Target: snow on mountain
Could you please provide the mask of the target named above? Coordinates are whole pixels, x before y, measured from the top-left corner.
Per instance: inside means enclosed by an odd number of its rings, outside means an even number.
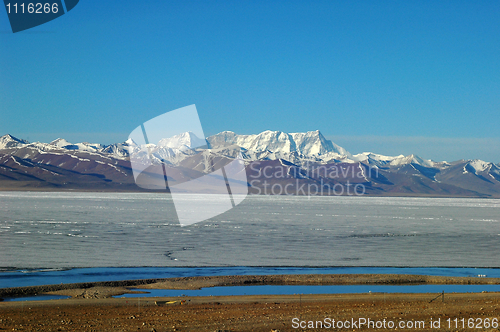
[[[76,150],[89,152],[96,153],[94,152],[99,152],[105,148],[107,146],[101,145],[103,144],[92,143],[88,143],[86,142],[73,144],[64,139],[60,138],[58,138],[47,145],[52,146],[60,149],[71,150]],[[46,143],[41,143],[44,144]]]
[[[64,148],[66,146],[73,145],[73,144],[62,138],[59,138],[49,143],[49,145],[51,145],[60,148]]]
[[[128,157],[129,156],[129,152],[128,147],[133,145],[132,144],[136,145],[135,144],[132,140],[132,142],[127,141],[124,143],[117,143],[106,146],[100,149],[100,152],[111,155],[115,158],[120,159],[124,159]]]
[[[427,160],[423,159],[416,155],[412,154],[411,155],[405,156],[401,155],[397,157],[394,158],[389,164],[392,166],[401,166],[409,164],[415,164],[426,167],[434,167],[436,163],[431,160]]]
[[[74,151],[82,152],[86,152],[94,154],[110,155],[112,157],[118,159],[124,159],[128,156],[127,143],[117,143],[109,145],[104,145],[96,143],[92,143],[84,142],[74,144],[60,138],[48,144],[59,149]]]
[[[473,160],[469,162],[469,164],[476,172],[482,172],[488,170],[489,168],[490,170],[493,165],[494,164],[480,160]]]
[[[349,158],[357,162],[363,162],[366,164],[375,166],[380,167],[386,167],[390,166],[395,167],[399,167],[412,164],[430,168],[446,166],[448,164],[445,162],[435,162],[431,160],[427,160],[413,154],[407,156],[403,155],[395,156],[387,156],[373,153],[369,152],[365,152],[360,154],[355,155]]]
[[[246,161],[267,160],[285,160],[299,166],[308,167],[309,163],[315,164],[348,163],[362,163],[368,166],[399,169],[407,165],[412,165],[429,168],[443,169],[451,165],[445,162],[436,162],[424,159],[416,155],[409,155],[389,156],[368,152],[352,155],[347,151],[324,137],[319,130],[302,133],[286,133],[279,131],[265,131],[259,134],[245,135],[239,135],[231,131],[225,131],[204,139],[197,137],[193,132],[187,132],[168,138],[161,139],[157,144],[137,145],[131,138],[124,142],[108,145],[85,143],[72,144],[61,137],[47,144],[38,142],[32,143],[7,135],[0,137],[0,149],[25,147],[39,153],[63,153],[57,150],[65,150],[71,154],[80,153],[94,154],[102,157],[123,160],[129,159],[131,155],[145,162],[152,158],[153,163],[166,162],[173,165],[178,165],[184,160],[204,151],[197,148],[207,146],[210,153],[230,158],[234,158],[241,153]],[[464,173],[469,172],[475,174],[488,171],[500,175],[500,166],[479,160],[469,160],[463,168]]]
[[[352,155],[343,148],[328,140],[321,134],[319,130],[302,133],[294,133],[290,134],[293,138],[296,144],[298,151],[305,155],[320,155],[328,153],[333,153],[337,154],[341,156],[350,156]]]
[[[146,164],[152,163],[153,164],[167,163],[169,164],[176,165],[183,160],[190,156],[194,155],[199,152],[188,148],[184,145],[181,149],[173,148],[162,146],[157,146],[153,144],[146,144],[144,145],[128,145],[125,149],[128,157],[133,158],[134,162],[138,162]]]
[[[136,142],[132,139],[130,138],[128,139],[123,143],[129,146],[137,146]]]
[[[183,145],[178,148],[173,148],[162,146],[157,146],[150,149],[152,156],[158,160],[162,161],[166,161],[172,164],[177,164],[189,156],[195,155],[197,152],[187,147],[187,145]]]
[[[16,148],[30,143],[28,141],[21,139],[19,139],[9,134],[8,134],[1,137],[0,138],[0,149],[12,148]]]
[[[16,138],[10,135],[5,135],[0,138],[0,149],[13,148],[24,148],[34,152],[26,154],[26,157],[34,153],[46,153],[61,154],[61,151],[66,151],[71,154],[80,152],[93,154],[108,158],[111,157],[117,159],[124,159],[128,158],[128,152],[127,148],[129,143],[136,144],[132,142],[118,143],[117,144],[105,145],[94,143],[88,143],[86,142],[73,144],[62,138],[59,138],[49,143],[44,143],[38,142],[30,143],[24,140]]]
[[[84,142],[82,143],[77,143],[73,145],[77,147],[76,149],[82,151],[94,152],[98,152],[105,148],[105,146],[101,144],[96,143],[92,143]]]
[[[291,179],[299,179],[313,183],[323,180],[346,181],[359,180],[370,184],[367,188],[377,195],[386,192],[393,194],[398,193],[452,195],[500,197],[500,165],[478,160],[462,160],[450,163],[426,160],[414,155],[387,156],[369,152],[352,155],[341,147],[328,140],[318,131],[302,133],[285,133],[278,131],[267,131],[254,135],[240,135],[227,131],[208,137],[205,141],[188,132],[173,137],[161,139],[158,145],[152,144],[137,145],[131,138],[122,143],[107,145],[84,143],[71,143],[60,137],[50,143],[30,142],[7,135],[0,137],[0,180],[29,182],[36,186],[66,186],[67,182],[79,188],[86,188],[91,183],[98,183],[103,188],[110,186],[135,188],[134,177],[130,177],[132,160],[146,165],[166,163],[175,173],[174,180],[179,181],[198,177],[203,173],[209,173],[223,166],[241,154],[250,172],[256,167],[286,167]],[[318,167],[324,165],[331,171],[357,169],[364,175],[362,179],[351,174],[349,178],[321,175]]]
[[[257,135],[248,137],[245,141],[238,142],[238,145],[248,150],[259,152],[260,151],[283,152],[289,153],[294,151],[298,151],[296,144],[291,135],[278,131],[266,131]]]
[[[183,150],[187,148],[191,149],[207,145],[206,140],[202,138],[197,137],[194,133],[190,132],[186,132],[169,138],[164,138],[159,141],[157,145],[161,147],[165,147],[170,148]]]
[[[249,135],[239,135],[229,131],[225,131],[207,138],[211,148],[221,147],[229,145],[237,145],[252,153],[269,152],[279,154],[290,154],[295,152],[301,155],[310,157],[314,156],[329,155],[330,159],[334,157],[341,158],[351,155],[346,150],[328,140],[318,131],[314,131],[303,133],[292,133],[290,134],[279,131],[265,131],[259,134]]]
[[[207,144],[204,138],[198,138],[193,132],[186,132],[175,136],[161,139],[157,144],[148,144],[138,145],[130,138],[124,143],[127,154],[137,162],[150,163],[157,164],[163,162],[176,165],[188,157],[198,153],[193,149],[195,149],[201,146],[206,146]]]
[[[347,151],[324,137],[319,130],[302,133],[286,133],[279,131],[265,131],[259,134],[247,135],[240,135],[227,131],[211,136],[206,139],[200,138],[190,131],[168,138],[161,139],[157,144],[137,145],[131,138],[123,143],[107,145],[84,143],[73,144],[62,138],[57,139],[48,144],[38,142],[29,144],[28,142],[6,135],[0,138],[0,147],[28,146],[39,151],[65,150],[77,152],[83,152],[121,159],[128,159],[131,155],[145,162],[151,157],[154,163],[166,162],[175,165],[199,152],[196,148],[207,145],[214,154],[216,149],[220,150],[217,154],[224,155],[224,147],[228,158],[234,158],[236,147],[240,147],[244,150],[240,151],[246,161],[283,159],[300,166],[310,163],[334,163],[338,162],[351,163],[363,162],[368,165],[381,167],[386,166],[400,166],[411,163],[433,168],[434,162],[422,159],[415,155],[393,157],[367,152],[353,156]]]
[[[463,174],[472,173],[476,175],[479,175],[479,173],[486,172],[492,172],[500,175],[500,168],[496,165],[490,162],[486,162],[482,160],[474,159],[476,160],[468,160],[466,164],[464,165],[463,170]]]
[[[267,131],[254,135],[239,135],[229,130],[209,137],[205,140],[198,138],[195,134],[188,132],[168,138],[161,139],[157,145],[151,144],[139,146],[130,140],[128,148],[129,154],[138,162],[145,162],[149,161],[155,163],[162,162],[177,165],[187,158],[204,151],[195,148],[208,145],[208,149],[210,153],[230,158],[234,158],[241,153],[246,161],[267,160],[276,160],[281,159],[289,161],[297,165],[303,165],[310,162],[319,163],[334,162],[348,158],[352,155],[341,147],[328,140],[318,131],[313,131],[305,133],[294,133],[290,134],[277,131]],[[204,169],[210,169],[209,164]],[[210,160],[208,157],[203,160]]]
[[[375,166],[382,167],[386,165],[391,163],[393,161],[398,158],[402,158],[406,157],[403,155],[395,156],[397,157],[391,156],[387,156],[370,152],[362,152],[364,153],[357,154],[349,158],[355,162],[364,162],[369,165],[373,165]]]

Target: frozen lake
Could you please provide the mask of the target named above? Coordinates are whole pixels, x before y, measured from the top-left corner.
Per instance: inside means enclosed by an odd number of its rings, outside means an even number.
[[[0,192],[0,266],[14,268],[128,267],[141,266],[185,267],[190,266],[362,266],[429,267],[499,267],[500,221],[500,200],[487,199],[356,197],[249,196],[239,205],[230,211],[204,222],[185,227],[179,227],[169,194],[131,193],[64,193]],[[186,196],[196,209],[196,201],[210,199],[210,195]]]

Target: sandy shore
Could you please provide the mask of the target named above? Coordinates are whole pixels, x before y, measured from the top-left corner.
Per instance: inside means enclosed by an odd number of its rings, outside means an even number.
[[[494,318],[500,319],[500,293],[445,294],[444,298],[436,298],[438,294],[377,294],[293,295],[259,296],[232,296],[165,298],[111,298],[112,295],[123,294],[130,287],[192,289],[203,287],[229,285],[252,285],[263,284],[280,285],[385,284],[500,284],[500,278],[463,278],[399,275],[279,275],[274,276],[231,276],[158,279],[29,287],[0,290],[1,297],[14,293],[27,295],[33,292],[71,295],[72,299],[22,302],[0,302],[0,330],[45,331],[271,331],[321,331],[325,329],[306,328],[310,322],[320,321],[327,325],[339,321],[358,324],[342,330],[395,330],[389,327],[391,323],[403,330],[399,324],[419,326],[419,331],[468,331],[467,323],[481,324],[480,331],[500,331],[490,325]],[[368,322],[386,324],[386,328],[367,327]],[[434,324],[440,323],[440,328],[431,328],[431,318]],[[366,325],[359,326],[365,319]],[[303,328],[299,327],[301,321]]]

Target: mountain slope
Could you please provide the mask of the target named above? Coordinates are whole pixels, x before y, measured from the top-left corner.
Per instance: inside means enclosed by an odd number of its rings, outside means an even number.
[[[9,134],[8,134],[1,137],[0,138],[0,149],[13,148],[21,147],[22,146],[29,143],[30,142],[20,139],[19,139]]]
[[[231,162],[240,154],[245,160],[250,192],[263,193],[266,188],[285,186],[291,190],[297,190],[292,194],[303,194],[303,188],[318,189],[321,194],[330,194],[334,188],[339,189],[333,194],[339,194],[340,188],[347,190],[363,188],[363,195],[375,195],[487,197],[500,197],[500,165],[478,160],[462,160],[450,163],[427,160],[415,155],[386,156],[369,152],[354,155],[327,139],[318,130],[302,133],[285,133],[278,131],[267,131],[254,135],[239,135],[227,130],[207,138],[206,141],[189,132],[160,140],[159,144],[138,145],[130,139],[122,143],[107,145],[87,143],[71,143],[61,138],[48,143],[30,142],[8,135],[0,137],[0,189],[24,190],[34,188],[61,190],[69,189],[84,190],[141,190],[135,183],[130,161],[130,156],[142,163],[158,165],[168,168],[168,184],[172,185],[191,180],[212,172]],[[156,170],[145,170],[156,177],[164,177],[161,167]]]
[[[277,153],[291,153],[295,152],[305,156],[317,156],[332,153],[341,156],[351,155],[346,150],[328,140],[318,131],[314,131],[303,133],[293,133],[289,134],[279,131],[266,131],[256,135],[238,135],[230,131],[226,131],[207,138],[211,148],[221,147],[229,145],[236,145],[246,150],[253,152],[260,152],[267,151]]]

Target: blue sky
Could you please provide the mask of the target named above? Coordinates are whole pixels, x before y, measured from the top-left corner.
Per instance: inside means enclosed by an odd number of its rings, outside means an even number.
[[[87,141],[105,143],[124,141],[132,130],[140,124],[162,113],[196,103],[205,134],[211,135],[224,130],[247,134],[270,130],[299,132],[319,129],[326,136],[353,153],[369,151],[390,155],[416,153],[425,158],[440,160],[478,158],[500,163],[500,1],[439,1],[213,1],[96,1],[82,0],[72,11],[55,20],[24,32],[12,34],[5,10],[0,11],[0,134],[8,133],[33,141],[49,141],[61,136],[70,141]]]

